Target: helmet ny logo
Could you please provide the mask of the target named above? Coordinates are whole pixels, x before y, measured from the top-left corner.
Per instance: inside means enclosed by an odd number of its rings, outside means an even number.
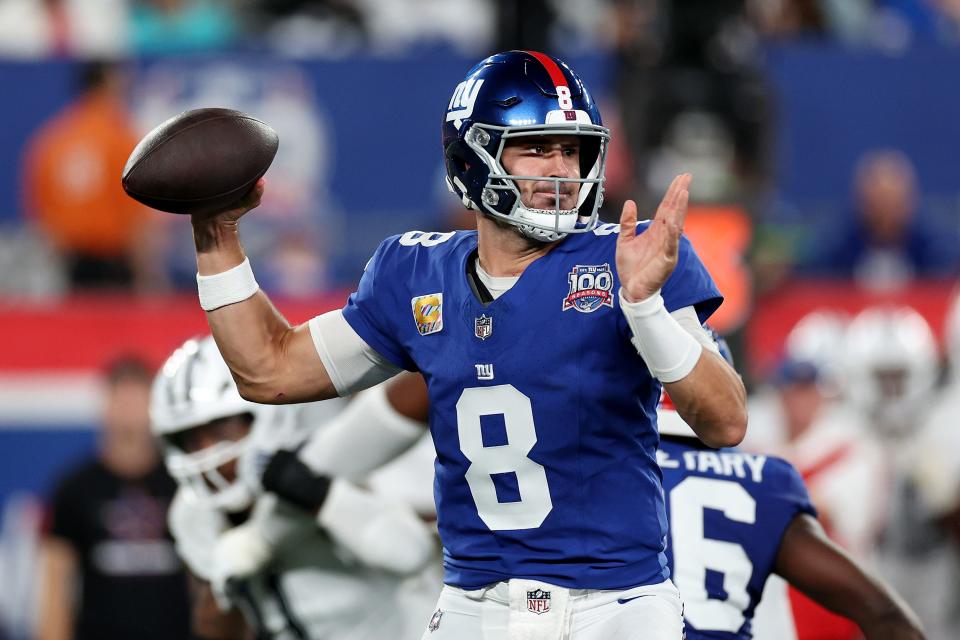
[[[471,78],[458,84],[448,106],[448,110],[446,116],[446,121],[453,121],[458,130],[462,124],[462,120],[471,117],[477,99],[480,88],[484,81],[483,79]]]

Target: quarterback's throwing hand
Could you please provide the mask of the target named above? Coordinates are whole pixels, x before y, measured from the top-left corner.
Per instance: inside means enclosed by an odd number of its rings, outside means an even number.
[[[238,201],[228,209],[214,214],[200,215],[192,215],[191,220],[193,228],[196,248],[198,252],[206,252],[216,247],[221,243],[223,235],[236,234],[238,227],[238,220],[245,214],[259,205],[265,188],[265,180],[261,177],[242,199]]]
[[[648,228],[641,234],[636,234],[637,218],[637,204],[629,199],[624,205],[620,221],[620,231],[616,251],[616,265],[624,295],[628,302],[635,302],[649,297],[661,289],[677,264],[680,238],[686,213],[692,174],[687,173],[677,176],[671,183]]]
[[[265,189],[265,180],[261,177],[248,192],[238,201],[231,205],[229,209],[214,214],[196,215],[191,216],[193,221],[194,225],[200,223],[204,224],[213,222],[234,223],[238,220],[245,214],[259,205]]]

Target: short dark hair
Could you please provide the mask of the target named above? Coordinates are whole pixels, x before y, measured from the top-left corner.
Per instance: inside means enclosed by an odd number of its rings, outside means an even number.
[[[114,386],[120,383],[129,381],[150,384],[153,377],[153,367],[141,356],[134,354],[125,354],[112,359],[104,369],[104,376],[109,386]]]

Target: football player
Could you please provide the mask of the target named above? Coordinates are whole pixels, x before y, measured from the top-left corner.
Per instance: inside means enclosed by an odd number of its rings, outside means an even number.
[[[860,564],[825,535],[798,471],[783,459],[731,449],[714,449],[703,444],[675,411],[665,394],[657,411],[661,441],[657,456],[663,473],[670,529],[667,553],[684,605],[687,639],[707,639],[796,638],[785,590],[775,588],[785,579],[816,602],[855,621],[868,639],[916,640],[923,637],[915,615],[887,585],[864,570]],[[328,459],[313,458],[312,465],[327,469],[339,455],[362,442],[372,465],[379,465],[375,433],[376,415],[383,415],[382,400],[370,395],[353,402],[349,410],[368,419],[353,421],[349,428],[330,427],[318,439]],[[404,375],[388,383],[388,388],[401,386],[386,399],[396,411],[416,422],[424,419],[429,398],[419,376]],[[762,593],[766,616],[762,632],[754,633],[753,618]],[[442,620],[446,610],[441,605],[431,621]],[[721,340],[716,348],[729,359],[725,343]],[[764,585],[776,581],[773,589],[764,590]]]
[[[890,471],[889,501],[886,520],[877,548],[877,567],[883,574],[914,607],[929,630],[934,632],[950,606],[947,593],[953,586],[953,576],[943,571],[950,564],[950,553],[941,532],[935,525],[936,513],[928,499],[929,480],[934,476],[942,455],[931,451],[951,451],[949,439],[937,438],[938,442],[931,448],[929,421],[936,418],[935,388],[940,365],[936,339],[927,321],[916,311],[908,307],[885,306],[865,309],[853,319],[846,334],[844,355],[849,401],[862,420],[879,438],[884,449]],[[955,425],[955,419],[951,417],[948,424]]]
[[[889,586],[865,571],[863,567],[824,533],[799,472],[788,461],[772,456],[748,453],[734,448],[716,449],[703,444],[673,408],[668,395],[664,394],[658,413],[658,425],[661,437],[658,459],[661,466],[671,535],[667,547],[673,578],[682,593],[687,640],[750,639],[753,635],[753,615],[761,598],[786,598],[786,592],[763,591],[768,578],[778,576],[815,602],[855,622],[867,639],[916,640],[924,636],[915,614]],[[758,638],[796,639],[791,616],[782,608],[778,620],[768,619]],[[730,354],[722,339],[718,340],[721,353]],[[773,603],[765,602],[768,612]],[[788,609],[786,601],[777,603]]]
[[[796,324],[787,337],[784,358],[775,371],[768,389],[752,394],[749,408],[751,429],[742,447],[749,451],[775,454],[789,461],[801,475],[818,514],[818,520],[828,536],[856,559],[869,565],[875,559],[876,545],[886,517],[889,469],[879,438],[845,400],[846,388],[842,364],[848,318],[838,313],[819,310],[806,315]],[[783,603],[782,617],[792,618],[791,631],[799,640],[855,640],[861,637],[859,629],[850,621],[829,611],[775,577],[769,580],[767,590],[783,593],[783,598],[766,597],[757,609],[756,628],[762,630],[773,601]]]
[[[867,639],[877,638],[918,639],[924,637],[918,621],[907,605],[882,581],[866,572],[853,558],[824,534],[798,471],[783,459],[731,449],[714,449],[703,444],[683,421],[666,405],[660,415],[661,444],[658,457],[663,473],[670,529],[668,551],[674,579],[683,597],[687,639],[752,638],[751,621],[769,575],[778,575],[818,603],[856,622]],[[775,637],[786,639],[793,637],[787,626]]]
[[[917,608],[931,639],[944,640],[954,637],[960,626],[960,431],[957,427],[957,417],[960,413],[960,296],[955,293],[946,316],[944,325],[948,373],[945,384],[930,408],[929,415],[916,437],[911,467],[919,510],[934,524],[939,535],[929,540],[928,559],[922,562],[926,570],[925,580],[929,587],[924,590],[923,605]]]
[[[328,476],[290,477],[282,461],[285,451],[297,447],[329,411],[326,404],[282,407],[259,405],[243,400],[212,338],[188,342],[172,354],[155,380],[151,402],[152,427],[164,444],[166,464],[180,486],[168,514],[178,552],[192,573],[194,635],[203,638],[270,638],[283,639],[328,638],[371,639],[412,636],[429,616],[436,590],[421,604],[410,598],[404,576],[417,573],[433,556],[433,534],[410,509],[394,498],[379,496],[343,480],[330,480]],[[280,486],[291,503],[261,489],[261,472],[264,487]]]
[[[477,232],[409,233],[385,239],[368,263],[357,290],[343,308],[292,328],[259,289],[238,237],[238,219],[260,202],[262,182],[233,210],[193,219],[201,306],[245,398],[268,403],[298,402],[346,395],[407,370],[422,372],[429,386],[431,431],[437,455],[435,495],[445,566],[444,584],[431,639],[497,637],[510,633],[538,637],[678,639],[682,632],[680,601],[664,560],[666,520],[656,456],[656,407],[663,384],[700,437],[716,447],[739,443],[746,428],[745,393],[737,373],[711,349],[702,325],[723,298],[682,232],[691,175],[676,176],[651,221],[638,223],[636,203],[628,201],[618,225],[597,225],[609,133],[586,86],[566,64],[541,52],[513,51],[494,55],[475,66],[453,92],[441,126],[449,187],[477,216]]]

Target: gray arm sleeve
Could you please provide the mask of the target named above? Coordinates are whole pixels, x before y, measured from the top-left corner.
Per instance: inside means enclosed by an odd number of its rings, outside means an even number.
[[[339,309],[311,318],[308,325],[316,350],[338,393],[341,397],[373,386],[390,378],[402,371],[367,344],[347,323]]]
[[[676,310],[670,314],[677,322],[705,348],[715,353],[719,354],[719,349],[713,338],[700,322],[697,313],[693,306],[688,306]]]

